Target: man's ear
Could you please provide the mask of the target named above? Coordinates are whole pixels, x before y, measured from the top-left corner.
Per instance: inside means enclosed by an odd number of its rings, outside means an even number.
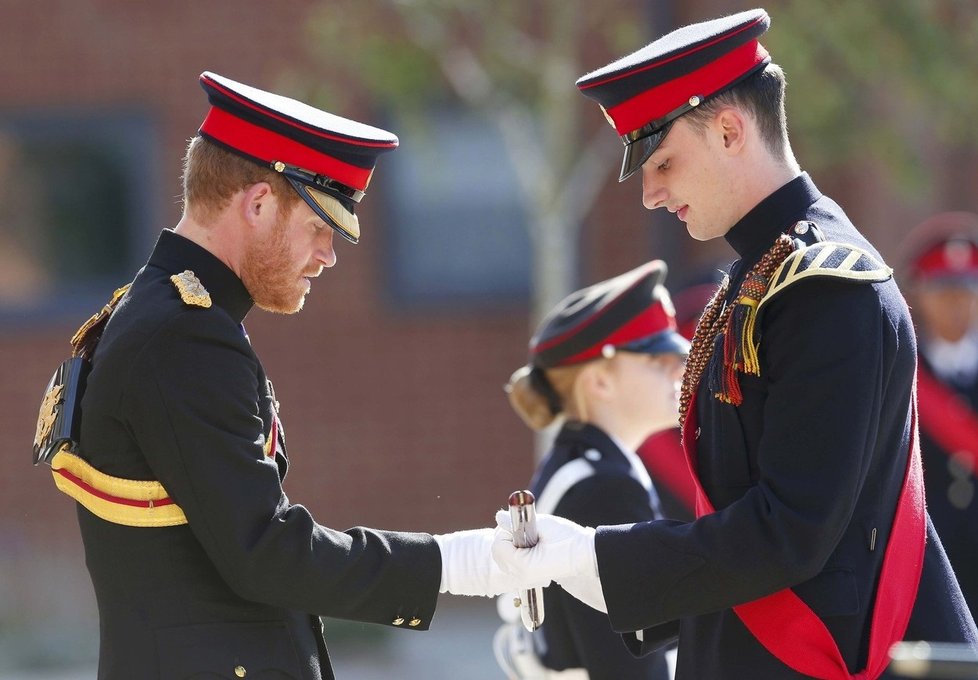
[[[244,189],[240,205],[241,216],[249,225],[258,226],[270,217],[275,215],[276,201],[269,182],[257,182]]]
[[[748,121],[744,112],[735,107],[727,106],[717,112],[714,122],[715,129],[722,139],[722,145],[725,151],[732,155],[738,154],[745,144],[747,135],[749,131]]]

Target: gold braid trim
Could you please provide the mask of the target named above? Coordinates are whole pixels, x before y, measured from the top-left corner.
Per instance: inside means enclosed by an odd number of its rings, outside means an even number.
[[[69,452],[67,444],[62,446],[51,461],[52,474],[57,488],[77,501],[98,517],[113,523],[135,527],[165,527],[186,524],[187,519],[182,510],[169,496],[164,487],[157,481],[130,480],[111,476],[97,470],[83,459]]]
[[[705,309],[698,323],[692,340],[681,387],[679,410],[680,426],[684,424],[690,405],[713,354],[716,338],[722,332],[727,332],[724,345],[723,388],[713,396],[727,403],[739,405],[742,399],[735,371],[760,375],[760,366],[754,336],[757,306],[764,295],[775,271],[795,248],[794,241],[783,233],[773,245],[752,268],[744,279],[734,304],[724,305],[729,288],[729,276],[725,279]],[[735,307],[742,307],[740,328],[735,328],[731,317]]]
[[[105,325],[123,296],[132,284],[127,284],[115,290],[109,302],[100,310],[86,321],[76,332],[70,341],[73,349],[72,356],[81,356],[86,359],[90,359],[99,340]]]

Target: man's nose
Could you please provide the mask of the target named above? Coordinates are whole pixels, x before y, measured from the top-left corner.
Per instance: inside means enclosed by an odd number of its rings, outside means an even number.
[[[323,229],[321,234],[317,241],[315,255],[316,260],[325,267],[331,267],[336,264],[337,258],[333,245],[334,230],[328,227]]]
[[[652,210],[664,206],[664,201],[667,196],[664,185],[656,179],[654,166],[649,160],[642,166],[642,185],[643,189],[642,198],[643,204],[647,209]]]

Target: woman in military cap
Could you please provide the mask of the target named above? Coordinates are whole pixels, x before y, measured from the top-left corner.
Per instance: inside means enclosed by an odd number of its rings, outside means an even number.
[[[552,513],[588,526],[662,518],[660,503],[653,483],[635,451],[650,434],[678,425],[678,388],[689,343],[677,331],[673,307],[663,283],[667,266],[655,260],[619,276],[575,292],[563,300],[545,317],[530,343],[530,362],[513,374],[507,386],[510,402],[517,414],[535,431],[560,422],[555,442],[538,467],[531,484],[539,512]],[[501,627],[495,643],[500,662],[514,677],[522,677],[527,665],[542,664],[541,675],[580,678],[669,678],[665,655],[634,658],[611,629],[607,617],[553,585],[544,594],[545,621],[530,641],[522,626],[514,621]],[[516,613],[510,598],[500,598],[500,614]]]

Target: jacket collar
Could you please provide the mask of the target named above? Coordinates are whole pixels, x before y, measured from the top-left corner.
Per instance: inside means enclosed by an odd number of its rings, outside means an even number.
[[[821,194],[806,172],[802,173],[765,198],[752,209],[727,232],[725,238],[738,254],[743,261],[752,261],[758,258],[772,245],[779,235],[783,233],[797,221],[803,219],[808,208],[821,198]]]
[[[226,310],[236,323],[241,323],[253,305],[253,300],[241,280],[229,267],[211,253],[196,243],[166,228],[160,235],[147,266],[159,267],[169,274],[177,274],[187,270],[192,271],[210,295],[212,302]]]

